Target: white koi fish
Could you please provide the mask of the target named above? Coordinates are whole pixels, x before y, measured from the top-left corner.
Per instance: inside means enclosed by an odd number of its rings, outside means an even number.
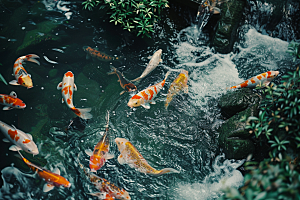
[[[5,105],[5,107],[3,107],[3,110],[10,110],[14,108],[18,109],[22,109],[26,107],[26,105],[21,99],[17,98],[17,94],[13,91],[9,94],[11,95],[1,94],[0,95],[0,104]]]
[[[35,155],[39,154],[39,152],[37,146],[34,142],[31,134],[27,133],[27,134],[13,126],[13,127],[8,125],[5,123],[1,121],[0,122],[0,130],[6,137],[6,138],[2,140],[5,142],[10,142],[14,144],[8,149],[12,151],[22,150],[26,151],[28,153]]]
[[[74,82],[74,74],[70,71],[69,71],[64,74],[63,81],[58,84],[57,88],[58,90],[62,90],[62,103],[66,102],[67,105],[75,114],[83,119],[90,119],[92,118],[92,114],[88,113],[91,111],[91,108],[77,109],[73,104],[73,92],[74,90],[77,91],[77,88]]]
[[[19,57],[14,63],[13,72],[16,80],[10,81],[9,84],[14,85],[21,85],[27,88],[32,88],[33,86],[31,75],[27,73],[27,72],[22,65],[23,62],[26,61],[30,61],[40,65],[39,61],[38,61],[34,58],[38,58],[40,57],[34,54],[30,54],[28,55]]]
[[[128,106],[132,108],[133,107],[137,107],[142,106],[147,109],[150,109],[150,104],[148,103],[155,104],[155,100],[154,102],[153,100],[157,95],[159,92],[163,87],[167,78],[170,73],[170,71],[168,71],[165,76],[165,79],[162,81],[143,90],[131,98],[128,103]]]
[[[168,173],[180,173],[180,172],[172,168],[165,168],[161,170],[157,170],[150,166],[148,163],[134,146],[127,139],[121,138],[116,138],[115,141],[117,145],[120,152],[120,154],[118,157],[118,161],[121,165],[126,164],[128,164],[131,168],[135,168],[138,171],[142,173],[156,175],[160,175]]]
[[[265,87],[265,86],[269,85],[269,84],[279,73],[279,71],[269,71],[264,73],[263,73],[249,79],[238,85],[230,87],[231,88],[225,88],[227,89],[244,88],[246,87],[253,88],[257,86],[261,85]]]
[[[137,78],[131,81],[139,81],[143,78],[145,77],[151,72],[155,69],[162,60],[161,58],[162,50],[163,49],[160,49],[154,53],[152,57],[150,57],[151,59],[146,68],[140,77]]]

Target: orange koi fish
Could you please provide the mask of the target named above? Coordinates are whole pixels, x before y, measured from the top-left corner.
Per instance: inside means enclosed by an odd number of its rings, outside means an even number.
[[[181,90],[184,90],[185,93],[188,93],[188,84],[187,86],[188,78],[188,71],[184,70],[182,70],[180,74],[177,77],[172,83],[170,86],[165,103],[165,108],[167,109],[169,104],[172,100],[174,96],[178,94]]]
[[[4,134],[6,138],[2,140],[5,142],[10,142],[14,144],[8,149],[12,151],[22,150],[26,151],[28,153],[35,155],[39,154],[39,152],[37,146],[34,142],[31,134],[27,133],[25,133],[22,131],[13,126],[9,126],[9,125],[1,121],[0,122],[0,131]]]
[[[112,71],[113,72],[109,72],[108,75],[115,74],[118,76],[121,87],[125,90],[120,93],[121,96],[124,92],[132,92],[137,90],[137,88],[134,84],[130,82],[125,78],[123,74],[114,67],[111,67]]]
[[[83,49],[87,54],[86,57],[86,59],[89,59],[91,57],[96,58],[101,61],[111,62],[112,61],[119,61],[120,59],[120,57],[112,57],[104,53],[97,50],[96,48],[94,49],[88,46],[84,46]]]
[[[5,105],[5,107],[3,107],[3,110],[10,110],[14,108],[18,109],[22,109],[26,107],[26,105],[21,99],[17,98],[17,94],[13,91],[9,94],[11,95],[1,94],[0,95],[0,104]]]
[[[38,176],[42,179],[47,182],[44,186],[43,188],[43,192],[48,192],[54,188],[54,186],[58,187],[63,186],[69,188],[71,185],[71,183],[65,178],[61,176],[60,175],[60,170],[57,168],[55,168],[53,172],[38,166],[32,163],[25,158],[24,158],[22,154],[18,151],[18,152],[22,159],[31,170],[37,173]]]
[[[64,74],[64,76],[62,82],[59,83],[57,87],[58,90],[62,90],[62,103],[66,102],[67,105],[75,114],[83,119],[90,119],[92,118],[92,114],[88,113],[91,111],[91,108],[87,108],[81,109],[75,108],[73,104],[73,92],[74,90],[77,91],[77,88],[74,82],[74,74],[70,71],[69,71]]]
[[[79,166],[83,169],[85,174],[87,175],[90,180],[94,185],[100,192],[96,193],[89,193],[89,195],[96,196],[100,199],[109,200],[117,199],[124,200],[131,200],[131,197],[130,197],[128,192],[122,188],[122,189],[119,188],[112,183],[111,183],[107,180],[103,178],[101,178],[93,173],[88,172],[80,162],[78,161]]]
[[[252,88],[256,87],[257,86],[261,85],[265,87],[265,86],[269,85],[269,84],[279,73],[279,71],[270,71],[263,73],[249,79],[238,85],[230,87],[225,89],[243,88],[247,87]]]
[[[101,139],[97,144],[95,147],[93,152],[92,152],[89,150],[85,150],[85,153],[90,156],[90,159],[89,166],[91,170],[91,172],[95,172],[98,170],[105,164],[106,160],[111,159],[115,156],[113,155],[108,153],[109,151],[109,128],[108,129],[109,123],[109,111],[107,114],[107,120],[106,129],[105,133]]]
[[[161,170],[157,170],[150,166],[148,163],[134,146],[127,139],[121,138],[116,138],[115,141],[117,145],[120,152],[120,154],[118,157],[118,162],[122,165],[127,163],[130,167],[135,168],[140,172],[142,173],[156,175],[160,175],[168,173],[180,173],[180,172],[172,168],[166,168]]]
[[[24,61],[30,61],[40,65],[39,61],[38,61],[34,58],[38,58],[40,57],[34,54],[30,54],[28,55],[19,57],[15,62],[14,64],[13,71],[16,80],[10,81],[9,84],[14,85],[21,85],[28,88],[28,89],[33,87],[32,78],[31,80],[31,75],[27,73],[27,72],[22,65]]]
[[[155,100],[154,102],[153,100],[159,92],[163,87],[167,78],[170,73],[170,71],[166,73],[165,78],[164,80],[158,83],[143,90],[131,98],[128,103],[128,106],[132,108],[133,107],[137,107],[142,106],[147,109],[150,109],[150,104],[148,103],[155,104]]]

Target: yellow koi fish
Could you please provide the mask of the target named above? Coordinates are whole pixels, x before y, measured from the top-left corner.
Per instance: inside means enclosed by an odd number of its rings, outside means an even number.
[[[148,163],[134,146],[127,139],[121,138],[116,138],[115,141],[117,145],[120,152],[120,154],[118,157],[118,162],[122,165],[127,163],[130,167],[135,168],[140,172],[142,173],[156,175],[160,175],[168,173],[180,173],[180,172],[172,168],[165,168],[161,170],[157,170],[150,166]]]

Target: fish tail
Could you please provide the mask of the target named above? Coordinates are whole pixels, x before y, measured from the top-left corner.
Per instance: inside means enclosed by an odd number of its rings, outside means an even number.
[[[83,119],[91,119],[93,117],[91,113],[90,114],[91,108],[85,108],[79,109],[74,107],[70,109],[78,116]]]
[[[36,63],[36,64],[40,65],[40,62],[34,58],[38,58],[40,57],[34,54],[29,54],[27,55],[26,56],[26,60],[32,62]]]
[[[226,87],[226,91],[227,90],[231,89],[231,87]]]
[[[109,75],[116,74],[116,68],[112,66],[110,66],[111,70],[111,71],[107,73]]]
[[[109,111],[107,111],[106,120],[106,128],[105,126],[106,130],[107,131],[108,131],[109,123]]]
[[[133,80],[130,81],[132,82],[138,82],[143,78],[139,77]]]
[[[158,171],[157,175],[160,175],[168,173],[180,173],[180,172],[172,168],[165,168],[163,169]]]
[[[169,75],[171,72],[172,71],[168,71],[165,76],[164,80],[166,80]]]

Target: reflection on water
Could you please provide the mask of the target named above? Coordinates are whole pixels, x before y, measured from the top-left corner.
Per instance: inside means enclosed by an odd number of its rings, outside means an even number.
[[[216,101],[218,97],[226,92],[224,88],[237,84],[250,77],[270,69],[283,71],[288,70],[291,59],[285,53],[286,42],[263,35],[251,28],[245,28],[245,32],[240,43],[235,47],[238,53],[223,55],[215,53],[207,44],[208,40],[204,32],[199,39],[196,26],[191,26],[181,30],[176,30],[174,22],[167,19],[163,25],[169,27],[169,32],[158,26],[158,35],[155,40],[132,39],[133,37],[105,21],[103,16],[93,20],[82,17],[86,12],[81,10],[81,2],[48,1],[43,0],[43,7],[39,7],[40,17],[36,17],[35,12],[31,12],[28,18],[20,22],[27,32],[20,32],[9,35],[9,31],[4,29],[0,39],[17,38],[14,42],[6,42],[0,62],[8,68],[0,68],[0,72],[9,81],[13,63],[18,56],[34,52],[40,56],[41,67],[27,62],[25,68],[32,76],[34,87],[29,90],[15,86],[1,87],[1,93],[9,93],[13,89],[27,105],[26,110],[0,112],[0,119],[10,124],[14,124],[21,129],[32,134],[41,153],[36,157],[48,160],[45,168],[52,170],[58,166],[62,175],[72,183],[71,188],[56,188],[47,194],[42,192],[43,180],[31,178],[29,169],[18,162],[6,145],[1,156],[8,162],[2,171],[3,185],[1,189],[0,197],[8,199],[95,199],[86,193],[97,192],[78,165],[76,158],[80,152],[93,148],[101,138],[104,130],[106,109],[111,111],[110,124],[110,150],[116,157],[107,161],[97,174],[129,192],[132,199],[217,199],[221,194],[220,189],[226,186],[239,187],[244,177],[236,169],[243,161],[227,161],[220,152],[217,141],[218,135],[216,128],[222,123]],[[165,87],[155,99],[156,103],[148,110],[141,108],[130,109],[126,104],[133,94],[119,95],[122,90],[116,76],[107,76],[112,64],[130,80],[139,76],[149,62],[147,58],[160,48],[164,50],[162,55],[163,63],[137,85],[139,91],[162,80],[167,70],[174,70],[167,79]],[[140,173],[126,165],[120,165],[116,158],[120,154],[114,141],[116,137],[126,138],[135,146],[152,167],[159,169],[169,167],[178,170],[181,174],[167,174],[157,177]],[[73,71],[78,90],[74,92],[74,103],[76,107],[91,107],[94,118],[85,123],[79,122],[74,114],[65,104],[61,104],[61,94],[56,88],[67,70]],[[39,43],[27,48],[21,53],[14,53],[22,44],[24,34],[41,26],[40,22],[57,21],[64,23],[53,25],[54,32],[36,31],[44,35],[34,35],[40,39],[49,34],[54,40]],[[166,111],[164,104],[168,87],[177,76],[179,68],[189,71],[189,93],[176,96]],[[117,62],[108,63],[97,60],[86,60],[82,46],[98,47],[99,51],[114,57],[121,56],[125,58],[121,63]],[[79,159],[88,168],[89,157],[82,152]],[[19,5],[26,10],[30,10],[32,5]],[[7,167],[12,163],[16,163],[14,167]]]

